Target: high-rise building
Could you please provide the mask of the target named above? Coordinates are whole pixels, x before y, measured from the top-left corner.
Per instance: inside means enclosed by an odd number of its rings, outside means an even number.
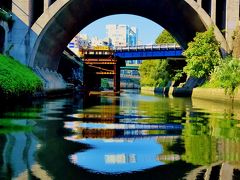
[[[133,26],[131,27],[127,25],[121,24],[107,24],[106,27],[107,39],[108,37],[111,41],[113,46],[116,47],[137,46],[138,44],[138,30],[137,28]],[[141,64],[141,60],[129,60],[125,62],[128,64]]]
[[[136,27],[131,27],[127,25],[119,24],[109,24],[107,25],[106,26],[107,34],[107,38],[111,39],[113,46],[136,46],[138,41],[138,31]]]

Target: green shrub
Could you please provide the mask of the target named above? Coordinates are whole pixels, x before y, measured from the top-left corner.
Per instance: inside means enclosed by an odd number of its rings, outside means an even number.
[[[6,56],[0,55],[0,95],[6,97],[16,96],[31,95],[36,91],[41,90],[42,88],[42,83],[39,77],[30,69],[21,64],[17,61],[11,58]]]
[[[142,64],[140,65],[139,70],[140,75],[141,79],[140,80],[141,86],[159,87],[163,87],[167,85],[168,81],[175,78],[175,76],[180,70],[176,67],[171,66],[171,64],[167,61],[169,60],[162,59],[160,60],[144,60]],[[163,30],[159,35],[155,41],[156,44],[173,43],[177,43],[173,36],[167,31]]]
[[[141,65],[139,68],[139,71],[141,78],[140,80],[141,86],[160,87],[161,87],[165,86],[170,78],[170,76],[167,70],[168,64],[167,60],[145,60]]]
[[[221,61],[220,65],[217,67],[215,69],[211,75],[210,84],[212,84],[216,87],[221,87],[225,89],[225,93],[229,95],[230,97],[230,98],[234,99],[234,96],[238,89],[240,85],[240,62],[238,59],[234,59],[234,58],[229,57]]]
[[[183,52],[186,57],[187,64],[184,68],[184,72],[186,72],[188,76],[194,76],[192,77],[203,78],[201,77],[207,78],[210,74],[213,71],[214,67],[218,65],[221,58],[220,52],[219,49],[220,48],[219,44],[216,39],[214,33],[214,28],[212,27],[205,32],[199,33],[196,34],[196,36],[193,41],[188,44],[188,48]]]

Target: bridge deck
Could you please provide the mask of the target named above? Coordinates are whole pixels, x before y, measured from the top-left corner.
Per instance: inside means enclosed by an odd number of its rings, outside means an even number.
[[[116,47],[115,49],[111,50],[92,50],[90,49],[86,50],[82,50],[83,57],[84,59],[88,59],[95,58],[95,59],[100,58],[118,58],[124,60],[134,60],[139,59],[137,60],[146,59],[155,59],[176,58],[182,58],[183,48],[176,44],[163,44],[159,45],[146,45],[142,46],[126,47]]]

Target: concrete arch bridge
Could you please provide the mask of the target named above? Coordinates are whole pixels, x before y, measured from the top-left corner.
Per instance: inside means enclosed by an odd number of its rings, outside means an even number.
[[[232,37],[235,29],[239,22],[239,0],[130,0],[41,0],[1,0],[0,6],[8,8],[13,12],[15,22],[12,28],[8,33],[8,39],[4,46],[5,52],[12,44],[11,55],[25,64],[31,67],[48,68],[49,70],[58,71],[59,67],[60,59],[65,48],[72,38],[82,29],[94,21],[103,17],[116,14],[131,14],[141,16],[150,19],[168,30],[176,39],[183,48],[186,48],[188,42],[192,40],[196,33],[204,31],[209,27],[214,25],[216,38],[220,43],[223,51],[228,52],[232,49]]]

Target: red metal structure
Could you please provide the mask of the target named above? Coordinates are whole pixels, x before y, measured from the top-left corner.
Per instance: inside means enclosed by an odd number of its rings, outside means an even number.
[[[125,61],[121,61],[114,56],[114,51],[110,50],[91,50],[87,49],[89,50],[83,50],[81,51],[84,64],[84,85],[86,89],[91,90],[99,90],[99,89],[101,85],[101,78],[113,78],[114,82],[114,92],[119,92],[120,90],[120,66],[125,66]]]

